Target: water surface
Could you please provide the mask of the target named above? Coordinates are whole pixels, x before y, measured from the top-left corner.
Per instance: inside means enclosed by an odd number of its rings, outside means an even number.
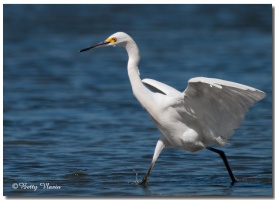
[[[272,52],[271,5],[4,5],[4,181],[4,195],[11,196],[193,196],[272,196]],[[245,119],[230,141],[230,145],[223,147],[234,173],[241,181],[233,185],[219,156],[206,150],[195,154],[173,149],[165,151],[160,155],[146,187],[135,184],[136,180],[141,180],[149,166],[159,134],[147,113],[133,96],[126,69],[127,56],[123,48],[104,48],[79,54],[80,49],[104,40],[116,31],[124,31],[131,35],[139,46],[141,53],[140,71],[142,78],[152,78],[172,86],[181,91],[185,89],[189,78],[200,76],[213,77],[241,83],[266,91],[267,97],[251,108]]]

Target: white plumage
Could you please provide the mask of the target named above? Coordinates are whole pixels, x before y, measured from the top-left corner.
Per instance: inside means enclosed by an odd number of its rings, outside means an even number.
[[[103,42],[80,51],[82,52],[94,48],[104,46],[121,46],[125,48],[129,56],[128,65],[128,73],[134,95],[148,112],[161,134],[160,138],[157,143],[151,164],[147,173],[140,184],[145,184],[154,165],[161,151],[166,148],[176,148],[192,152],[198,151],[206,148],[220,154],[226,166],[232,181],[236,183],[237,179],[233,175],[223,151],[221,151],[208,146],[213,145],[217,145],[221,146],[225,144],[239,126],[250,106],[265,97],[265,93],[261,91],[251,87],[236,83],[212,78],[199,77],[190,79],[187,87],[185,91],[181,92],[163,83],[150,79],[144,79],[141,81],[138,69],[138,64],[140,59],[139,50],[133,39],[127,33],[119,32],[112,35]]]

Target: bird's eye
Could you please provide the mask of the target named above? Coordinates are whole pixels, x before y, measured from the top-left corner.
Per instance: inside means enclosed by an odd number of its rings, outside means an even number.
[[[117,38],[113,37],[112,40],[112,42],[116,42],[117,40]]]
[[[112,43],[116,42],[117,40],[117,38],[115,37],[111,37],[113,38],[109,38],[105,40],[105,42]]]

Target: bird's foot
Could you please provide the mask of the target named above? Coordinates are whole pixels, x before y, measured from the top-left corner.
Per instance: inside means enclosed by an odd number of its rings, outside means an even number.
[[[232,184],[235,184],[233,183],[239,182],[239,181],[234,175],[233,177]]]
[[[141,185],[145,186],[147,181],[147,178],[144,177],[141,182],[138,182],[139,185]]]
[[[238,180],[234,175],[230,185],[231,187],[234,186],[235,183],[240,181]]]

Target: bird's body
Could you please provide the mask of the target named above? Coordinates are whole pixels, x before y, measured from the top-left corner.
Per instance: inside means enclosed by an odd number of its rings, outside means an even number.
[[[134,95],[140,103],[148,112],[153,122],[161,134],[156,146],[152,162],[146,175],[141,183],[145,184],[154,165],[161,151],[166,148],[175,148],[191,152],[195,152],[206,148],[220,154],[224,161],[233,182],[236,181],[226,160],[225,155],[223,156],[220,151],[208,146],[213,145],[223,146],[232,135],[243,119],[248,109],[254,103],[264,98],[265,93],[254,88],[237,83],[216,79],[200,77],[190,79],[187,87],[185,91],[181,92],[163,83],[150,79],[141,79],[139,74],[138,65],[140,58],[139,50],[133,39],[125,33],[121,32],[117,32],[103,42],[88,48],[81,50],[81,52],[97,47],[103,46],[118,45],[125,48],[129,56],[127,68],[130,81]]]
[[[189,80],[189,84],[186,90],[182,93],[173,89],[173,94],[166,94],[164,89],[162,93],[154,93],[152,98],[155,106],[152,106],[147,109],[156,126],[162,134],[161,140],[162,140],[167,148],[171,147],[193,152],[200,150],[208,146],[213,145],[223,146],[227,141],[244,118],[245,113],[252,104],[263,97],[263,93],[260,91],[250,87],[222,80],[200,77]],[[157,90],[161,90],[161,86],[160,82]],[[142,82],[149,82],[148,79]],[[152,85],[153,80],[151,80]]]

